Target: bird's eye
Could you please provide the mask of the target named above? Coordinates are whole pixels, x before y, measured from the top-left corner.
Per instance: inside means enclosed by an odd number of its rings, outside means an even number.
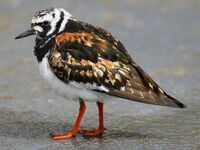
[[[43,24],[44,25],[46,26],[50,24],[49,23],[48,21],[44,21]]]

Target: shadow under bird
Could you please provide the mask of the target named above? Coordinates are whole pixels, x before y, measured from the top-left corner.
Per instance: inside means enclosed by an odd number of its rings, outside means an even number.
[[[44,79],[55,92],[68,100],[74,100],[79,101],[80,105],[79,113],[76,121],[71,131],[63,134],[52,134],[52,138],[57,140],[70,138],[79,133],[85,136],[97,136],[102,135],[105,129],[103,115],[103,102],[116,97],[118,97],[134,101],[151,104],[172,107],[183,108],[186,106],[169,95],[152,80],[148,74],[135,63],[121,42],[110,33],[102,28],[83,22],[77,20],[63,8],[49,8],[38,12],[37,12],[31,22],[31,27],[26,31],[17,36],[16,39],[23,38],[32,35],[36,35],[34,50],[34,54],[36,57],[39,64],[39,70]],[[99,126],[97,129],[89,130],[85,130],[78,128],[86,109],[85,101],[89,101],[96,102],[99,110]]]

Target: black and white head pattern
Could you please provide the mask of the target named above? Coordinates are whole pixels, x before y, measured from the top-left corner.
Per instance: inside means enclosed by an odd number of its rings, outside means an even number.
[[[53,36],[57,34],[58,33],[62,32],[65,28],[66,25],[68,21],[68,19],[74,19],[71,14],[68,13],[65,9],[59,8],[49,8],[45,10],[42,10],[36,13],[34,18],[32,19],[31,24],[33,28],[34,29],[35,29],[38,36],[42,38],[44,37]]]

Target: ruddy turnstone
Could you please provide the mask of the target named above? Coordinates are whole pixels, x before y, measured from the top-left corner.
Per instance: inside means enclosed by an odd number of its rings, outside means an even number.
[[[50,8],[37,12],[31,22],[31,27],[26,31],[18,35],[15,39],[26,37],[32,35],[36,35],[34,50],[34,54],[36,57],[39,64],[39,70],[44,79],[55,92],[60,95],[69,100],[78,100],[80,103],[80,110],[76,121],[71,131],[63,134],[53,134],[52,139],[64,139],[74,137],[78,132],[86,136],[95,136],[102,135],[105,129],[104,127],[103,110],[103,103],[112,97],[118,97],[134,101],[151,104],[173,107],[184,108],[185,105],[170,96],[151,79],[149,75],[134,62],[121,42],[110,33],[102,28],[83,22],[77,20],[69,13],[65,9],[59,8]],[[85,101],[89,101],[96,102],[99,110],[99,128],[92,130],[82,130],[78,128],[86,109]]]

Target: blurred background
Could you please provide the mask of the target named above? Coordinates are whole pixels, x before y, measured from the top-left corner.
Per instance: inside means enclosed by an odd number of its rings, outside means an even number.
[[[126,0],[122,1],[116,0],[81,0],[48,0],[0,0],[0,113],[0,149],[38,150],[71,149],[140,149],[161,150],[178,149],[183,150],[196,149],[200,149],[200,59],[200,0],[153,0],[149,1],[143,0]],[[108,30],[124,44],[130,54],[139,65],[163,88],[171,95],[175,97],[188,106],[188,109],[176,109],[149,105],[118,99],[105,103],[105,123],[107,130],[102,138],[98,138],[86,139],[79,135],[75,138],[61,141],[54,141],[49,138],[49,133],[53,133],[69,131],[74,123],[79,108],[79,104],[61,98],[55,95],[51,89],[45,84],[39,74],[37,62],[33,55],[34,36],[21,40],[14,40],[14,37],[29,27],[31,19],[37,11],[49,7],[63,7],[79,20],[91,23],[102,27]],[[98,116],[96,104],[87,103],[87,112],[81,126],[83,128],[95,128],[97,125]]]

